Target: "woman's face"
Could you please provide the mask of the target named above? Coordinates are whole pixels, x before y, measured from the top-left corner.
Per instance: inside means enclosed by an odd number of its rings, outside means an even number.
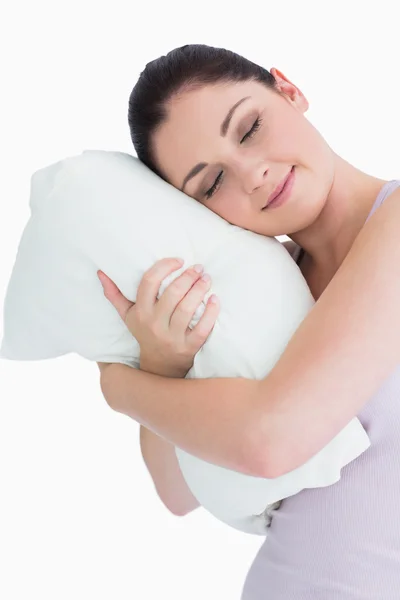
[[[167,180],[174,186],[197,200],[232,224],[268,236],[288,235],[303,230],[314,222],[322,210],[333,182],[334,170],[333,153],[320,134],[304,116],[309,104],[302,93],[277,70],[271,69],[283,97],[255,81],[209,85],[174,96],[168,105],[168,118],[154,135],[153,142],[156,161]],[[286,202],[280,206],[265,208],[271,193],[288,174],[293,166],[295,178],[291,194]]]

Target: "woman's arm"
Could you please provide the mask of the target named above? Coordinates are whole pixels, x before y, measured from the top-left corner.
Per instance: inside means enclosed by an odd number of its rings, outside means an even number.
[[[176,516],[184,516],[201,505],[193,495],[184,478],[179,465],[175,450],[175,446],[169,442],[140,424],[140,444],[143,460],[152,479],[157,493],[160,499],[168,510]],[[142,363],[142,360],[140,367],[147,372],[156,372],[150,362]],[[161,373],[167,377],[180,377],[182,376],[178,371],[174,372],[173,371]],[[101,374],[108,365],[105,363],[98,363]]]
[[[274,414],[275,440],[270,439],[270,448],[275,458],[271,466],[272,476],[279,476],[292,470],[303,464],[318,452],[358,414],[400,364],[400,189],[396,189],[386,200],[361,230],[345,260],[328,286],[290,341],[281,357],[267,378],[260,382],[259,401],[264,407],[260,436],[271,435],[269,415]]]
[[[193,495],[184,478],[180,468],[174,445],[142,425],[140,425],[140,444],[143,460],[153,481],[157,494],[168,510],[177,516],[185,516],[201,505]],[[162,375],[168,377],[184,377],[186,373],[181,373],[179,369],[175,370],[170,369],[157,371],[151,360],[140,359],[140,369],[145,372]]]
[[[257,420],[251,407],[255,405],[257,386],[256,380],[238,379],[174,379],[148,373],[122,364],[112,363],[101,372],[101,388],[105,398],[112,409],[129,416],[145,427],[184,450],[205,460],[247,474],[257,476],[265,470],[264,459],[260,468],[258,455],[254,449],[254,444]]]
[[[292,470],[303,464],[330,442],[361,409],[400,363],[400,248],[399,237],[400,215],[400,190],[395,190],[364,226],[335,276],[291,339],[280,359],[267,377],[261,381],[242,379],[216,379],[178,380],[159,377],[120,365],[112,365],[104,371],[102,378],[103,392],[110,405],[119,411],[129,415],[176,445],[208,461],[249,474],[274,478]]]
[[[182,474],[175,451],[175,446],[142,425],[140,427],[140,446],[144,462],[154,483],[158,495],[170,512],[177,516],[184,516],[199,507],[199,503],[190,490]]]

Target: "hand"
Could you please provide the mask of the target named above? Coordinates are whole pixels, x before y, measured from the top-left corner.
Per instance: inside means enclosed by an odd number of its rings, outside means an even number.
[[[186,270],[170,284],[158,301],[157,296],[163,280],[174,271],[182,267],[182,263],[175,259],[164,259],[155,263],[144,275],[138,287],[136,304],[126,299],[116,285],[102,271],[97,272],[103,287],[105,296],[115,308],[131,333],[140,344],[140,368],[159,375],[174,377],[184,377],[193,365],[194,357],[204,344],[212,330],[219,312],[219,302],[215,296],[211,296],[207,303],[204,313],[196,326],[191,330],[189,326],[194,314],[212,283],[202,279],[203,272],[196,272],[193,267]]]

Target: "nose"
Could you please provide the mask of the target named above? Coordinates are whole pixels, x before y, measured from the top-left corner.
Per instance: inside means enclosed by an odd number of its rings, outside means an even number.
[[[264,185],[268,175],[268,167],[264,161],[263,162],[253,163],[242,163],[237,169],[237,173],[240,178],[244,192],[249,195],[251,195]]]

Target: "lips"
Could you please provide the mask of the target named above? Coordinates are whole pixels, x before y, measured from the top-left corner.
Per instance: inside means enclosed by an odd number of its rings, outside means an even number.
[[[263,208],[263,209],[267,207],[272,201],[276,199],[276,198],[283,190],[292,172],[293,168],[294,167],[292,167],[288,174],[285,177],[278,185],[268,198],[268,202],[266,204]]]

